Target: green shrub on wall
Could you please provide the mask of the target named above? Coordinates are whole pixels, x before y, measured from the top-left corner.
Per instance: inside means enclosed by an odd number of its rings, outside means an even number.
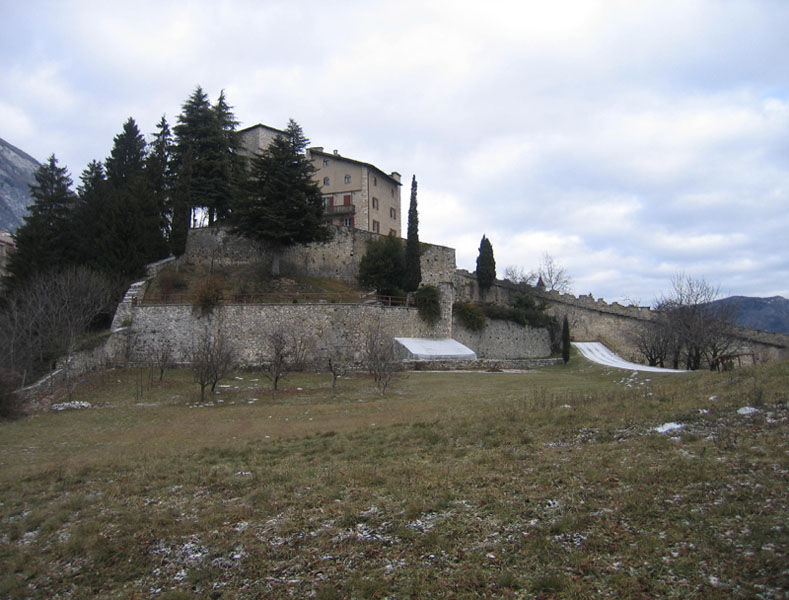
[[[429,324],[432,325],[439,321],[441,316],[440,295],[440,291],[435,286],[421,286],[414,294],[414,298],[420,317]]]
[[[486,317],[481,307],[474,304],[457,302],[453,304],[453,314],[458,317],[460,323],[468,329],[474,331],[480,331],[485,327]]]

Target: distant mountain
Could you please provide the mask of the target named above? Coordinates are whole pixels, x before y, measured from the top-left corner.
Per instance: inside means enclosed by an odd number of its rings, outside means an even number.
[[[0,230],[12,232],[21,224],[29,206],[33,201],[29,189],[29,185],[35,182],[34,174],[41,164],[27,154],[0,138]]]
[[[733,322],[741,327],[771,332],[789,334],[789,300],[780,296],[768,298],[734,296],[715,301],[711,304],[726,312],[731,311]]]

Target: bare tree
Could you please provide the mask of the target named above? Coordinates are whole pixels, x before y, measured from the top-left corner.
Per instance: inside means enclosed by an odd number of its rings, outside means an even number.
[[[393,338],[382,326],[377,320],[369,324],[364,333],[364,361],[368,370],[373,377],[382,395],[384,395],[394,372],[398,368],[398,363],[394,357]]]
[[[328,366],[332,376],[332,396],[336,396],[336,388],[337,380],[348,372],[348,364],[328,357]]]
[[[202,332],[193,342],[186,355],[190,361],[195,383],[199,384],[201,388],[201,401],[205,401],[205,389],[210,385],[213,393],[217,384],[236,363],[236,351],[234,346],[221,331],[221,327],[217,325],[216,332],[212,331],[208,323]]]
[[[564,267],[557,263],[551,255],[547,253],[543,253],[538,271],[538,277],[541,279],[543,284],[548,291],[557,291],[561,293],[572,293],[572,279]]]
[[[0,362],[22,374],[23,381],[31,374],[45,370],[59,357],[65,354],[65,370],[68,393],[71,394],[69,367],[71,356],[76,351],[79,339],[98,315],[108,310],[113,299],[112,286],[104,276],[86,267],[69,267],[64,269],[43,273],[33,277],[4,298],[0,314],[0,323],[6,342],[0,352]]]
[[[651,337],[651,346],[664,353],[664,359],[671,361],[673,368],[678,368],[682,363],[688,370],[698,370],[704,362],[713,370],[724,355],[729,354],[733,346],[732,327],[729,322],[731,317],[715,308],[711,303],[719,297],[719,288],[711,285],[702,278],[694,278],[683,273],[678,273],[672,279],[672,292],[658,299],[655,309],[657,314],[653,330],[644,336],[642,342],[648,346]],[[649,358],[642,348],[642,353]]]
[[[276,325],[269,329],[264,335],[268,346],[266,359],[262,363],[264,376],[272,382],[272,399],[275,398],[279,382],[287,373],[290,366],[290,360],[293,354],[292,337],[287,333],[282,325]]]
[[[507,265],[504,270],[504,279],[516,284],[522,284],[533,285],[537,279],[537,274],[533,272],[527,272],[523,267],[516,265]]]
[[[169,368],[173,365],[173,355],[174,351],[172,342],[168,339],[163,339],[152,344],[147,351],[147,358],[151,369],[158,369],[159,373],[159,382],[162,382],[165,370]]]

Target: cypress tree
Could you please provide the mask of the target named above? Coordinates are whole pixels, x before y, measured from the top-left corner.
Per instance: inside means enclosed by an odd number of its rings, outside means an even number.
[[[483,234],[479,248],[479,252],[476,264],[476,274],[479,286],[483,290],[488,289],[495,282],[496,276],[496,271],[494,255],[492,246],[488,238]]]
[[[569,325],[568,320],[566,314],[563,320],[561,337],[562,341],[562,357],[566,365],[570,358],[570,338]]]
[[[417,187],[417,182],[414,175],[412,178],[411,195],[408,216],[408,225],[406,246],[405,253],[405,267],[404,288],[406,292],[416,291],[422,279],[420,259],[420,247],[418,233]]]

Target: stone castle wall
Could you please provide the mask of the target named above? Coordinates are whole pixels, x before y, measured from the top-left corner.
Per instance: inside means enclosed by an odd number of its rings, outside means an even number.
[[[382,235],[346,227],[330,226],[333,233],[332,239],[326,242],[307,244],[284,249],[280,254],[280,269],[283,274],[291,272],[314,276],[335,278],[347,281],[356,281],[359,264],[366,251],[367,242]],[[190,230],[185,252],[179,261],[221,265],[249,263],[271,263],[273,256],[272,251],[261,244],[232,234],[227,227],[207,227]],[[424,285],[435,285],[452,282],[455,269],[455,249],[428,244],[422,244],[421,264]]]
[[[587,296],[577,296],[546,291],[506,281],[498,281],[488,290],[481,293],[475,275],[463,270],[457,270],[454,279],[456,300],[462,302],[488,302],[502,304],[512,304],[517,293],[527,291],[548,304],[547,313],[561,320],[567,315],[572,338],[576,341],[600,341],[625,358],[639,362],[643,361],[635,345],[635,339],[640,328],[650,327],[656,314],[648,307],[626,306]],[[738,329],[736,353],[751,353],[756,361],[774,360],[789,357],[789,336],[782,334]]]
[[[236,347],[239,363],[245,365],[258,365],[269,355],[268,333],[280,329],[293,339],[306,344],[305,360],[308,365],[325,366],[329,357],[346,362],[358,362],[362,360],[366,333],[372,328],[378,328],[389,337],[449,337],[446,318],[433,327],[422,320],[416,308],[392,307],[375,304],[232,304],[218,306],[209,314],[203,315],[191,305],[160,305],[138,304],[131,307],[131,319],[121,334],[126,340],[125,358],[134,362],[145,361],[152,349],[169,342],[173,351],[173,360],[178,363],[188,362],[189,351],[202,335],[222,336]]]
[[[488,319],[484,328],[480,331],[472,331],[466,327],[455,317],[452,328],[452,337],[459,342],[474,350],[480,359],[517,359],[546,357],[551,355],[551,346],[549,332],[545,329],[537,329],[529,327],[525,327],[510,321]]]

